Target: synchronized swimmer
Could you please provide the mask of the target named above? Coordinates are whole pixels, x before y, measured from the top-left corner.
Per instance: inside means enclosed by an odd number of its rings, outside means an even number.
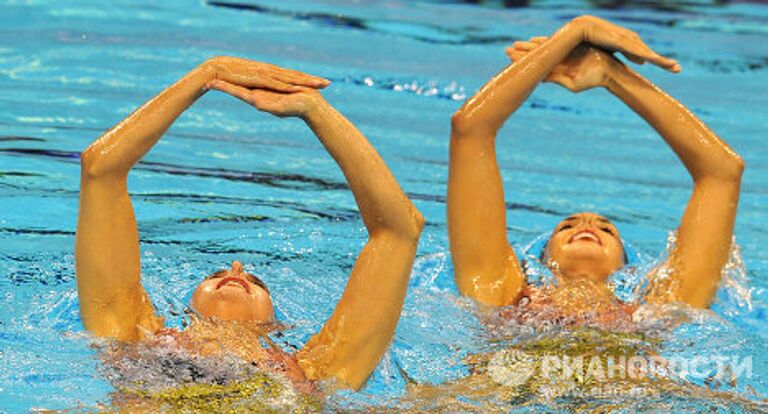
[[[167,336],[192,353],[232,353],[267,370],[284,374],[296,384],[327,378],[337,380],[342,386],[360,389],[388,347],[397,325],[424,220],[366,138],[322,97],[319,90],[330,84],[327,80],[288,69],[240,58],[220,57],[204,62],[107,132],[82,153],[80,205],[75,251],[78,289],[83,325],[95,335],[131,342],[146,342],[157,336]],[[209,90],[218,90],[238,98],[261,111],[281,117],[297,117],[305,121],[343,171],[370,236],[358,258],[340,302],[322,330],[294,355],[245,340],[216,348],[191,346],[202,333],[194,323],[185,330],[165,328],[141,283],[138,229],[127,187],[127,176],[134,165],[155,145],[178,116]],[[559,222],[549,239],[542,258],[557,277],[557,285],[540,289],[527,284],[520,261],[508,241],[503,187],[495,154],[497,132],[541,82],[554,82],[574,92],[600,87],[606,88],[654,127],[683,163],[693,179],[693,193],[677,230],[677,242],[666,265],[671,276],[654,283],[644,297],[650,303],[680,302],[703,309],[711,303],[730,250],[744,161],[687,109],[613,56],[614,51],[639,64],[649,62],[674,73],[681,70],[677,62],[654,53],[634,32],[590,15],[573,19],[549,37],[536,37],[506,49],[512,62],[463,105],[452,117],[448,190],[448,231],[456,282],[461,293],[489,306],[516,305],[524,296],[534,302],[556,307],[564,316],[590,310],[608,319],[633,313],[635,305],[618,301],[605,280],[626,263],[623,243],[618,230],[606,217],[592,213],[577,213]],[[251,324],[262,325],[274,322],[273,306],[267,286],[238,262],[205,278],[194,289],[191,306],[202,319],[244,330]],[[588,298],[571,293],[587,288]]]
[[[281,372],[296,383],[327,378],[338,380],[340,386],[358,389],[363,385],[389,345],[400,315],[423,221],[422,217],[403,192],[376,151],[356,128],[327,102],[317,90],[330,84],[327,80],[272,65],[238,58],[222,57],[205,62],[141,107],[89,146],[82,154],[80,205],[75,251],[78,290],[82,319],[85,327],[96,335],[127,341],[149,340],[154,335],[169,335],[190,352],[210,353],[233,353],[267,370]],[[274,322],[273,306],[267,286],[254,275],[246,273],[239,261],[203,279],[194,290],[190,305],[201,317],[217,321],[236,331],[233,337],[242,339],[217,348],[204,341],[203,346],[194,346],[215,327],[201,328],[193,325],[184,331],[164,328],[163,318],[157,315],[141,282],[139,236],[127,185],[127,176],[131,169],[158,141],[179,115],[210,89],[219,90],[241,99],[259,110],[281,117],[297,117],[305,121],[341,168],[358,205],[370,238],[359,255],[346,288],[332,315],[319,333],[294,355],[253,342],[250,328]]]
[[[652,303],[681,302],[697,308],[707,308],[712,301],[724,266],[729,256],[744,164],[736,153],[681,104],[614,57],[611,52],[619,52],[635,63],[649,62],[674,73],[681,70],[678,62],[656,54],[634,32],[593,16],[581,16],[570,21],[550,37],[535,37],[526,42],[517,42],[506,51],[513,63],[499,73],[471,98],[453,115],[450,149],[450,169],[448,187],[448,229],[456,282],[461,293],[488,305],[501,306],[515,304],[525,296],[532,307],[543,303],[556,308],[565,316],[593,310],[603,320],[633,312],[635,305],[620,302],[606,283],[609,276],[624,265],[625,253],[619,231],[606,217],[585,211],[565,218],[554,229],[545,247],[543,260],[556,276],[557,285],[541,289],[527,284],[520,261],[508,241],[503,187],[495,154],[497,133],[504,123],[523,103],[540,82],[556,83],[575,93],[598,87],[606,88],[648,122],[675,152],[693,179],[693,192],[678,229],[676,244],[664,266],[669,269],[669,277],[652,279],[644,301]]]

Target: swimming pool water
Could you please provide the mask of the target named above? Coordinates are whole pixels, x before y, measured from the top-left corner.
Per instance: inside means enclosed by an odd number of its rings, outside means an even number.
[[[445,222],[449,118],[465,99],[507,63],[502,49],[512,41],[549,33],[576,15],[591,12],[635,29],[653,48],[680,61],[684,72],[674,76],[646,66],[638,70],[687,105],[743,156],[747,164],[736,228],[752,303],[718,302],[713,324],[692,325],[681,333],[700,353],[717,350],[753,356],[753,377],[738,387],[768,394],[766,308],[768,280],[768,253],[765,248],[768,215],[768,146],[765,141],[768,96],[768,7],[737,2],[723,7],[687,6],[678,10],[657,10],[647,7],[599,10],[587,3],[543,1],[518,10],[434,2],[374,1],[117,1],[113,2],[4,0],[0,2],[0,301],[0,411],[17,412],[36,407],[55,408],[90,407],[108,401],[112,386],[102,377],[79,318],[72,258],[79,183],[79,151],[124,116],[209,56],[232,55],[266,61],[324,76],[334,81],[324,95],[368,136],[428,222],[421,241],[409,293],[393,345],[360,395],[340,393],[336,404],[380,404],[403,395],[406,382],[401,370],[416,382],[437,383],[467,375],[463,357],[486,349],[485,334],[469,301],[458,296],[452,283]],[[281,319],[290,325],[285,341],[299,346],[317,331],[335,306],[366,233],[340,171],[301,121],[272,118],[226,96],[210,93],[183,115],[128,179],[141,233],[143,280],[157,308],[174,325],[180,325],[187,296],[200,278],[236,259],[269,284]],[[611,217],[635,248],[653,258],[661,253],[684,208],[692,185],[684,169],[652,129],[603,90],[574,95],[551,84],[539,88],[499,135],[498,155],[505,183],[510,241],[521,247],[574,211],[593,210]]]

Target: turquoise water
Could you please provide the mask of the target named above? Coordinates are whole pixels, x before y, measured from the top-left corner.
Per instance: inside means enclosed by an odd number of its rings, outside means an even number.
[[[225,54],[261,60],[318,74],[334,81],[324,95],[368,136],[427,220],[403,315],[393,345],[360,395],[337,395],[335,403],[379,404],[404,394],[404,373],[417,382],[438,383],[468,374],[462,358],[485,349],[485,332],[469,302],[459,297],[453,287],[445,224],[445,198],[450,114],[473,92],[506,64],[503,47],[514,40],[549,33],[577,14],[593,13],[630,26],[661,52],[679,60],[685,70],[674,76],[646,66],[639,70],[691,108],[741,155],[747,163],[736,229],[750,296],[723,294],[708,322],[691,325],[680,333],[689,352],[718,351],[753,357],[753,376],[736,387],[768,394],[766,304],[768,297],[768,252],[764,249],[768,206],[766,124],[768,97],[768,7],[739,3],[723,7],[690,6],[680,10],[623,9],[598,11],[585,3],[535,2],[533,7],[511,10],[466,5],[410,2],[295,1],[183,2],[151,2],[25,1],[0,1],[0,301],[0,411],[89,406],[108,401],[113,387],[104,377],[79,319],[73,263],[73,241],[76,224],[80,150],[128,113],[208,57]],[[211,93],[186,112],[130,176],[129,185],[140,226],[144,281],[159,312],[178,327],[187,297],[199,279],[237,258],[269,284],[281,319],[291,326],[282,342],[299,346],[318,330],[333,309],[366,233],[340,171],[302,122],[264,116],[231,98]],[[509,238],[517,246],[523,246],[572,212],[592,209],[611,217],[631,244],[649,258],[660,255],[686,204],[691,182],[683,168],[652,129],[603,90],[576,95],[547,84],[536,91],[500,134],[498,152],[507,191]]]

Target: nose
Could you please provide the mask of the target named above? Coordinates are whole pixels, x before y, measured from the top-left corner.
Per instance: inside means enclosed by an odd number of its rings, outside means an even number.
[[[244,272],[243,266],[241,262],[234,260],[236,261],[233,261],[231,266],[230,273],[233,276],[240,276],[245,273]]]

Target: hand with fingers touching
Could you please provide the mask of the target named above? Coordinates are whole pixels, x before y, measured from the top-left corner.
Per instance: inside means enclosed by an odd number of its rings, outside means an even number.
[[[556,65],[542,81],[556,83],[574,92],[579,92],[596,87],[605,87],[612,73],[627,68],[611,52],[619,52],[636,64],[649,62],[672,72],[679,72],[681,68],[677,61],[661,56],[644,43],[635,32],[594,16],[584,15],[574,19],[561,29],[575,32],[582,40],[563,60]],[[545,44],[550,38],[543,36],[531,38],[527,41],[518,41],[506,49],[506,53],[513,62],[517,62],[534,50]]]
[[[625,66],[611,54],[603,50],[585,43],[578,46],[545,77],[542,82],[556,83],[576,93],[597,87],[605,87],[612,71],[620,70]],[[506,53],[514,63],[546,41],[548,37],[534,37],[526,41],[516,42],[506,49]]]
[[[256,88],[284,92],[295,92],[305,88],[324,88],[331,83],[326,79],[290,69],[284,68],[274,65],[242,58],[219,56],[209,60],[205,63],[214,70],[215,79],[246,88]]]
[[[573,19],[569,24],[581,34],[583,41],[610,52],[616,51],[621,53],[631,61],[638,64],[649,62],[671,72],[678,72],[682,69],[677,61],[663,56],[651,49],[640,37],[637,33],[631,30],[617,25],[595,16],[584,15]]]
[[[208,84],[209,88],[221,91],[240,99],[261,111],[267,112],[279,117],[289,117],[294,116],[303,118],[317,101],[319,94],[315,89],[304,87],[300,87],[293,91],[288,92],[257,88],[248,88],[221,80],[215,80]]]

